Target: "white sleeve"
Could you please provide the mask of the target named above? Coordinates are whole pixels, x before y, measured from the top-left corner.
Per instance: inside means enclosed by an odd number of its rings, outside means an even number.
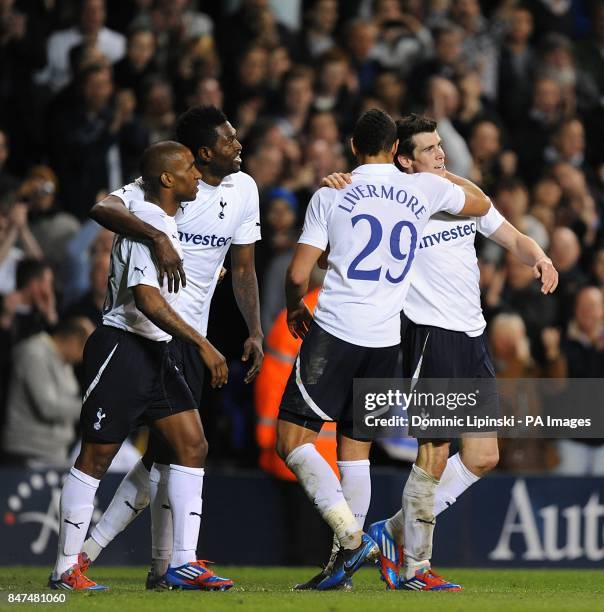
[[[259,208],[259,197],[257,185],[254,180],[250,178],[247,185],[242,189],[242,197],[245,197],[244,216],[240,224],[235,231],[232,240],[232,244],[251,244],[261,240],[261,230]]]
[[[117,197],[121,199],[126,207],[130,210],[131,202],[136,201],[144,200],[144,192],[139,178],[137,180],[126,185],[110,193],[109,195]]]
[[[487,237],[494,233],[502,224],[505,220],[505,217],[497,210],[492,203],[490,208],[486,215],[477,218],[477,230],[483,235]]]
[[[327,223],[324,204],[321,197],[321,190],[313,195],[307,208],[303,230],[298,242],[316,247],[322,250],[326,250],[329,240]]]
[[[465,194],[461,188],[448,180],[436,175],[426,173],[422,173],[422,180],[425,194],[427,195],[428,203],[430,210],[430,216],[441,211],[450,213],[456,215],[461,211],[465,204]]]
[[[138,242],[132,242],[131,245],[127,271],[127,287],[130,288],[139,285],[145,285],[160,288],[158,279],[158,275],[156,267],[148,247]]]

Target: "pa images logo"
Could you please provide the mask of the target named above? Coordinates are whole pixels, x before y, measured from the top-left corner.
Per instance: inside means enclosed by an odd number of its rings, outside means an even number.
[[[6,502],[7,508],[4,513],[3,520],[6,526],[17,529],[19,525],[31,523],[38,525],[37,534],[29,544],[31,552],[37,555],[43,554],[47,548],[52,534],[58,536],[61,487],[67,475],[60,475],[57,471],[50,470],[44,473],[36,473],[31,475],[18,484],[14,493],[9,496]],[[97,523],[103,513],[97,507],[97,498],[94,502],[95,506],[91,524]]]

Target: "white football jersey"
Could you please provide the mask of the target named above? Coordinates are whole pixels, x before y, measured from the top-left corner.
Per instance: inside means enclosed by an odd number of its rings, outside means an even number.
[[[251,176],[242,172],[226,176],[217,188],[200,181],[196,201],[182,204],[175,217],[178,238],[184,255],[184,265],[187,281],[186,287],[180,289],[179,313],[184,320],[205,336],[207,332],[210,304],[226,254],[231,244],[250,244],[260,240],[259,198],[257,186]],[[110,194],[117,196],[130,208],[130,203],[142,197],[142,184],[138,180]]]
[[[313,195],[307,210],[303,232],[299,242],[325,250],[329,243],[328,269],[313,318],[321,327],[336,337],[359,346],[372,347],[392,346],[400,342],[400,311],[410,284],[409,276],[425,225],[435,212],[446,211],[456,215],[465,205],[465,195],[462,189],[447,180],[429,173],[403,174],[392,164],[366,164],[355,169],[352,174],[352,183],[342,190],[322,188]]]
[[[475,218],[462,218],[440,213],[430,219],[418,244],[413,268],[410,275],[411,285],[403,307],[405,315],[416,324],[434,326],[454,331],[464,332],[470,336],[478,336],[484,331],[486,324],[481,308],[479,283],[480,275],[475,248],[476,231],[488,237],[499,228],[505,219],[492,205],[486,216]]]
[[[107,293],[103,310],[103,324],[125,330],[155,341],[171,341],[171,335],[163,331],[150,321],[136,306],[131,288],[140,285],[148,285],[160,289],[161,294],[171,306],[175,307],[180,294],[168,293],[165,282],[163,288],[159,287],[158,273],[149,249],[146,245],[118,235],[114,239],[111,256],[110,270]],[[183,254],[177,239],[177,228],[175,220],[159,207],[151,203],[139,200],[130,202],[130,211],[144,221],[167,234],[178,252]]]

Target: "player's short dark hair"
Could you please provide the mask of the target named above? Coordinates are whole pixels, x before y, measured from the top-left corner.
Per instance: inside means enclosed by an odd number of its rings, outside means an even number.
[[[18,262],[16,272],[16,289],[20,290],[27,286],[33,279],[37,279],[42,277],[46,270],[50,268],[50,264],[46,261],[29,258],[27,258]]]
[[[367,155],[376,155],[383,151],[389,151],[397,138],[397,134],[396,125],[393,119],[385,112],[376,108],[372,108],[361,115],[354,128],[352,139],[356,149],[360,154]]]
[[[423,133],[432,133],[437,129],[437,125],[436,121],[424,116],[413,113],[396,122],[397,132],[397,136],[399,140],[397,155],[403,155],[412,159],[415,146],[413,138],[416,134]],[[395,164],[398,164],[397,160],[395,158]]]
[[[226,116],[219,108],[212,106],[197,106],[191,108],[178,117],[175,127],[175,139],[190,149],[197,159],[199,149],[203,147],[211,148],[215,145],[218,138],[216,128],[228,121]]]
[[[140,171],[145,187],[156,185],[162,173],[169,169],[171,158],[186,151],[185,145],[175,141],[161,141],[150,145],[142,154],[140,164]]]

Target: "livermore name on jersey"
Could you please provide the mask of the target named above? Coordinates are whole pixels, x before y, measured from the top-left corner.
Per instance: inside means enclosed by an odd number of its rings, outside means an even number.
[[[415,263],[410,275],[411,284],[403,309],[407,317],[416,324],[434,326],[454,331],[464,332],[470,336],[480,336],[486,326],[481,307],[479,282],[480,276],[475,248],[476,231],[488,237],[499,228],[505,219],[492,205],[487,215],[477,218],[461,218],[442,213],[433,216],[426,225],[416,253]]]
[[[455,214],[463,208],[466,199],[463,191],[448,180],[426,173],[407,175],[399,172],[393,164],[367,164],[359,167],[352,172],[352,183],[342,190],[323,188],[315,193],[308,206],[303,232],[299,242],[325,250],[329,243],[328,269],[314,316],[317,323],[328,332],[341,339],[360,346],[373,347],[392,346],[400,342],[400,311],[410,283],[409,276],[425,225],[432,214],[443,210]]]
[[[122,236],[116,236],[112,248],[108,288],[103,311],[103,324],[125,330],[155,341],[170,341],[172,336],[159,328],[136,308],[132,288],[138,285],[147,285],[158,288],[166,301],[174,307],[179,298],[178,294],[168,293],[167,285],[160,289],[156,267],[148,247]],[[151,203],[139,200],[130,202],[130,211],[144,221],[170,236],[172,243],[177,251],[183,254],[176,237],[176,221],[159,207]]]
[[[183,203],[175,217],[177,228],[176,234],[184,254],[184,265],[187,281],[186,287],[180,289],[179,313],[183,319],[203,335],[206,335],[211,301],[226,254],[231,244],[250,244],[260,240],[259,201],[257,185],[250,176],[242,172],[226,176],[217,188],[200,181],[196,201]],[[133,200],[141,199],[143,191],[139,180],[111,193],[121,199],[129,208]]]

